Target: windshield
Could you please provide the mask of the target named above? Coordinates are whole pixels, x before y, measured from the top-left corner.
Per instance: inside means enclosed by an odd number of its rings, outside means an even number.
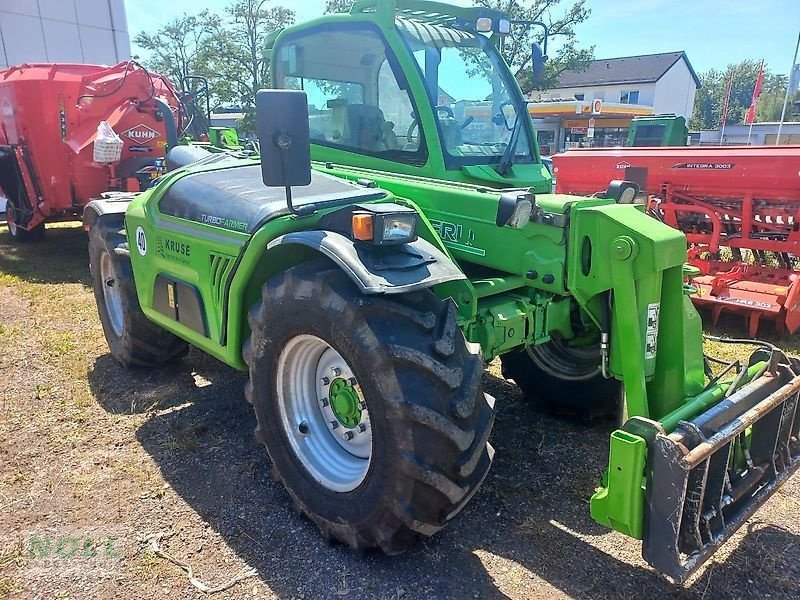
[[[408,45],[419,67],[435,109],[446,160],[457,165],[496,163],[503,154],[509,141],[519,111],[522,118],[522,125],[515,150],[514,162],[530,160],[531,154],[527,124],[526,105],[510,81],[511,76],[491,42],[482,35],[445,27],[398,19],[398,31]]]

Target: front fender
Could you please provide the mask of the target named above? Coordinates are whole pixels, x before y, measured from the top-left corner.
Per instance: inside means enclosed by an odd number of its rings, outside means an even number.
[[[304,246],[314,249],[329,258],[341,268],[365,294],[398,294],[428,288],[441,283],[467,278],[463,272],[442,252],[429,242],[420,238],[413,242],[396,246],[381,247],[356,242],[339,233],[322,230],[311,230],[285,234],[274,239],[266,246],[268,251],[278,247],[293,244]]]

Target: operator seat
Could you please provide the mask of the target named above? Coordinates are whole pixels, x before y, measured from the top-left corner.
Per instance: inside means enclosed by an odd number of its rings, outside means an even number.
[[[394,124],[385,120],[382,110],[378,106],[363,104],[349,104],[344,107],[346,115],[347,132],[342,141],[345,145],[371,151],[382,151],[396,148],[397,142],[393,130]]]

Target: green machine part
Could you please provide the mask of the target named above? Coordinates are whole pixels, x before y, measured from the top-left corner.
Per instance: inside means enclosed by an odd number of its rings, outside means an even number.
[[[458,325],[468,342],[480,344],[485,361],[558,338],[568,344],[600,347],[602,374],[621,382],[628,421],[611,436],[609,468],[591,502],[591,515],[600,523],[639,539],[644,537],[648,469],[656,431],[667,434],[721,402],[731,387],[738,388],[764,373],[765,362],[757,362],[736,378],[706,386],[700,317],[690,301],[684,271],[686,236],[645,214],[640,206],[615,203],[614,198],[588,198],[550,194],[551,179],[539,156],[535,132],[521,91],[497,49],[501,36],[497,30],[478,33],[466,26],[484,18],[498,24],[506,15],[481,8],[463,8],[419,0],[366,0],[355,3],[349,14],[332,14],[269,35],[267,52],[274,86],[307,91],[313,169],[369,187],[388,191],[379,202],[394,202],[413,209],[419,214],[418,235],[452,260],[466,277],[432,286],[434,295],[454,301]],[[277,215],[248,234],[246,222],[192,222],[159,212],[159,203],[166,190],[178,180],[207,171],[227,169],[234,181],[236,168],[257,160],[235,152],[223,161],[190,166],[166,175],[158,186],[139,195],[125,213],[129,247],[135,248],[139,229],[157,249],[146,256],[130,252],[141,308],[149,319],[230,365],[245,370],[241,349],[250,332],[246,313],[261,297],[261,285],[284,270],[317,256],[315,249],[269,245],[284,234],[314,230],[333,209],[322,204],[310,213]],[[206,313],[192,327],[154,309],[155,280],[161,273],[183,282],[201,298]],[[447,91],[450,62],[468,55],[489,72],[490,92],[500,90],[492,101],[463,89],[456,98]],[[360,417],[354,391],[344,379],[331,388],[332,411],[341,424],[357,423]],[[501,218],[503,204],[531,210],[516,222]],[[339,32],[347,38],[340,52],[333,52]]]
[[[208,127],[208,133],[209,141],[211,145],[217,148],[237,150],[242,148],[236,129],[229,127]]]
[[[537,139],[521,90],[497,49],[501,35],[467,34],[457,23],[473,23],[482,16],[501,21],[503,13],[415,0],[366,0],[355,3],[349,14],[333,14],[271,34],[265,51],[271,62],[273,86],[303,88],[309,95],[314,168],[353,181],[368,180],[402,198],[412,198],[424,220],[470,279],[437,286],[435,293],[456,300],[461,328],[469,341],[480,343],[486,361],[516,348],[548,342],[555,333],[568,341],[596,343],[608,335],[607,375],[623,381],[628,415],[659,419],[702,390],[704,379],[700,317],[684,294],[683,267],[687,248],[684,235],[651,219],[635,207],[616,205],[613,200],[587,199],[549,194],[552,179],[539,158]],[[388,112],[392,108],[369,94],[389,79],[380,77],[382,63],[392,68],[401,90],[409,95],[415,117],[401,151],[362,147],[347,138],[346,106],[356,104],[350,112],[367,113],[361,106],[371,104]],[[485,58],[483,65],[493,73],[493,91],[503,87],[505,95],[488,108],[482,97],[471,102],[448,95],[446,77],[441,68],[450,47]],[[498,189],[524,188],[537,193],[531,222],[519,229],[496,226]],[[503,158],[492,144],[507,149],[510,135],[481,143],[475,129],[492,130],[511,105],[519,117],[519,135],[530,152],[514,156],[507,171],[500,168]],[[646,445],[624,432],[611,439],[615,458],[623,455],[641,475]],[[339,30],[370,50],[337,55],[337,65],[348,70],[338,83],[336,66],[323,67]],[[592,510],[600,522],[635,535],[642,516],[614,520]],[[425,154],[405,154],[414,126],[424,134]],[[639,497],[629,489],[628,500],[613,499],[614,505],[633,505]],[[678,123],[670,120],[653,124],[676,132]],[[453,137],[453,117],[464,133]],[[368,37],[379,38],[379,44],[370,47]]]
[[[665,146],[685,146],[688,142],[688,130],[684,117],[673,115],[656,115],[644,117],[634,117],[631,122],[626,143],[628,147]]]

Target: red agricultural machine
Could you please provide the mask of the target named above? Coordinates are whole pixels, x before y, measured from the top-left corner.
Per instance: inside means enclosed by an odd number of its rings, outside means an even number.
[[[635,182],[646,193],[649,213],[685,233],[690,246],[688,260],[700,271],[692,280],[699,292],[693,296],[696,304],[710,308],[715,323],[722,310],[746,314],[751,336],[755,336],[761,317],[772,318],[779,333],[785,326],[793,334],[800,328],[800,289],[797,259],[800,255],[800,146],[729,147],[577,149],[552,157],[558,193],[588,195],[606,190],[611,180],[623,179]],[[731,249],[722,260],[719,250],[725,247]]]
[[[44,233],[44,222],[80,219],[85,205],[92,199],[107,191],[139,191],[150,178],[158,174],[167,135],[163,110],[171,110],[181,123],[181,104],[173,86],[164,76],[148,72],[133,60],[112,67],[76,64],[25,64],[0,71],[0,194],[7,200],[6,215],[9,231],[16,240],[37,239]],[[94,144],[100,122],[106,121],[118,136],[117,155],[107,161],[97,162]]]

